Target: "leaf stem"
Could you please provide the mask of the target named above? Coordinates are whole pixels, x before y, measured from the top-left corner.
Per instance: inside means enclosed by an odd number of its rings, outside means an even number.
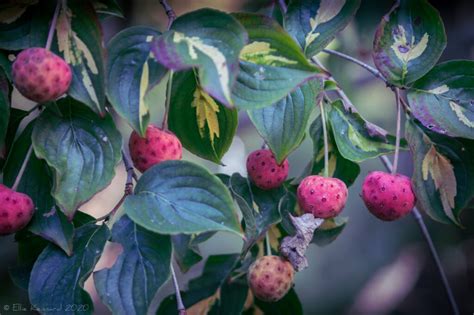
[[[328,54],[336,56],[349,61],[356,64],[360,66],[368,71],[376,77],[384,82],[387,86],[391,86],[391,85],[376,68],[373,67],[353,57],[335,50],[327,49],[323,49],[322,51]]]
[[[172,24],[177,17],[176,14],[173,9],[168,3],[167,0],[160,0],[159,2],[163,7],[168,18],[168,21],[167,30],[169,30]]]
[[[103,221],[107,221],[113,216],[123,203],[128,195],[134,194],[133,193],[133,179],[137,180],[137,177],[132,164],[130,160],[126,155],[124,151],[122,149],[122,157],[127,174],[127,177],[125,185],[124,193],[122,197],[119,201],[110,212],[105,215],[100,217],[95,220],[96,222]]]
[[[20,169],[18,173],[14,183],[11,189],[14,191],[16,191],[21,181],[21,179],[26,169],[28,163],[30,159],[31,155],[33,151],[33,146],[31,143],[24,159]]]
[[[182,299],[178,281],[177,280],[176,274],[173,265],[173,263],[170,264],[170,269],[173,281],[174,289],[175,287],[175,292],[177,303],[177,309],[179,313],[179,315],[186,315],[186,310]]]
[[[270,240],[270,236],[268,230],[265,235],[266,252],[266,255],[270,256],[271,255],[272,255]]]
[[[321,100],[319,102],[320,112],[322,123],[323,134],[324,148],[324,177],[329,177],[329,171],[328,144],[328,137],[327,132],[326,119],[324,106],[323,102],[325,101]]]
[[[287,10],[287,6],[285,2],[285,0],[278,0],[278,3],[281,10],[283,14],[286,14]]]
[[[173,78],[174,72],[173,70],[170,70],[169,79],[167,83],[166,95],[165,106],[165,112],[163,118],[162,124],[162,128],[163,130],[167,130],[168,128],[168,121],[170,106],[171,93],[172,85]]]
[[[425,223],[422,216],[417,207],[414,207],[412,211],[412,215],[417,223],[422,233],[429,248],[432,257],[438,270],[440,277],[446,292],[454,315],[459,315],[459,308],[457,304],[453,294],[452,289],[449,283],[437,251],[435,247],[432,239]],[[380,156],[381,161],[389,172],[393,171],[393,167],[387,156]]]
[[[392,170],[392,175],[395,175],[397,171],[399,156],[400,143],[401,123],[401,112],[400,95],[399,90],[398,88],[394,88],[394,90],[396,101],[397,114],[396,123],[396,132],[395,147],[394,160]]]
[[[47,41],[45,47],[48,50],[52,49],[51,48],[53,38],[56,27],[58,17],[61,5],[61,0],[57,0],[57,2],[53,17],[51,23],[50,28],[48,34]]]

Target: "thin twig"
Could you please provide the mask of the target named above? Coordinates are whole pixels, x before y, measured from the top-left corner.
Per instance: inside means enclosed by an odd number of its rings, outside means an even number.
[[[379,71],[373,67],[353,57],[337,51],[329,49],[323,49],[323,53],[324,52],[328,54],[336,56],[354,63],[362,67],[368,71],[376,77],[384,82],[387,86],[391,86],[391,85]]]
[[[53,17],[48,34],[47,41],[45,47],[48,50],[52,49],[51,48],[52,42],[54,35],[56,27],[58,17],[61,5],[61,0],[57,0],[57,2]]]
[[[412,211],[412,214],[420,229],[423,235],[428,246],[433,259],[437,268],[449,300],[454,315],[459,315],[459,309],[454,297],[451,287],[449,283],[440,259],[429,232],[424,221],[422,216],[418,209],[415,206]],[[380,156],[381,161],[390,173],[393,169],[392,165],[387,156]]]
[[[186,315],[186,310],[182,299],[180,290],[175,271],[173,265],[173,263],[171,263],[170,266],[171,273],[173,281],[174,289],[175,287],[175,292],[177,303],[177,307],[179,314],[180,315]]]
[[[323,134],[324,150],[324,177],[329,177],[329,169],[328,148],[328,139],[326,121],[324,105],[324,101],[322,99],[319,103],[321,119],[322,123]]]
[[[401,110],[400,97],[400,93],[398,88],[394,88],[394,90],[396,101],[397,118],[396,119],[396,134],[395,147],[394,160],[392,170],[392,174],[395,175],[397,171],[399,156],[400,143],[401,123]]]
[[[177,17],[176,14],[173,9],[168,3],[167,0],[160,0],[160,3],[163,7],[168,18],[168,22],[167,29],[169,30],[173,22],[176,18]]]
[[[283,14],[286,14],[287,10],[287,6],[285,2],[285,0],[278,0],[278,3],[281,10]]]
[[[345,110],[352,113],[356,113],[358,111],[357,110],[348,97],[342,89],[338,88],[335,91],[338,95],[343,101],[344,106]],[[315,64],[319,66],[320,68],[328,73],[330,73],[328,71],[316,57],[313,57],[312,60]],[[330,75],[326,78],[329,80],[336,82],[336,81],[332,75]]]
[[[26,169],[28,163],[30,159],[31,155],[33,151],[33,147],[31,143],[24,159],[20,169],[18,173],[14,183],[11,189],[15,191],[16,191],[21,181],[23,175]]]
[[[265,237],[266,251],[266,255],[270,256],[271,255],[272,255],[270,240],[269,232],[267,230]]]
[[[165,112],[163,118],[162,124],[162,128],[163,130],[167,130],[168,128],[168,120],[170,107],[170,103],[172,86],[173,76],[174,72],[171,70],[170,69],[169,80],[167,84],[166,96],[165,105]]]
[[[119,202],[115,205],[113,209],[105,215],[100,217],[95,220],[97,222],[104,221],[108,221],[116,212],[121,206],[125,200],[127,196],[133,194],[133,179],[136,179],[136,175],[133,167],[131,162],[124,152],[123,150],[122,153],[122,157],[127,174],[127,177],[125,185],[124,193]]]

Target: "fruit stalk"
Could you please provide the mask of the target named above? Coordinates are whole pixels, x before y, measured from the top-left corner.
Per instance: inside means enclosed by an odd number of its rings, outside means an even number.
[[[268,232],[267,230],[265,237],[266,251],[266,255],[272,255],[270,240],[269,230]]]
[[[172,7],[168,4],[167,0],[160,0],[160,3],[163,7],[168,18],[168,22],[167,29],[169,30],[173,22],[176,18],[177,17]]]
[[[396,101],[397,118],[396,119],[396,132],[395,149],[393,166],[391,171],[392,175],[395,175],[397,171],[399,156],[400,143],[401,123],[401,112],[400,97],[400,93],[398,88],[394,88],[394,90]]]
[[[55,30],[56,28],[57,20],[59,13],[61,5],[62,0],[58,0],[57,3],[49,31],[46,44],[45,47],[48,50],[52,49],[51,48],[52,42],[54,35]]]
[[[169,78],[168,80],[166,92],[165,108],[165,112],[163,117],[162,126],[162,130],[168,130],[168,120],[170,104],[171,93],[173,76],[174,73],[171,69],[170,71]]]
[[[323,101],[324,100],[320,100],[319,103],[320,110],[321,114],[322,126],[323,131],[324,151],[324,177],[329,177],[329,171],[328,150],[328,141],[327,130],[325,112]]]
[[[180,315],[186,315],[186,311],[181,295],[180,290],[175,271],[173,265],[173,263],[170,264],[170,269],[173,281],[174,289],[175,287],[175,292],[177,303],[177,307],[179,314]]]
[[[437,268],[447,295],[454,315],[459,315],[459,309],[450,285],[447,278],[436,248],[435,247],[432,239],[425,223],[421,214],[415,205],[411,212],[421,231],[429,248],[431,254]],[[390,172],[394,169],[389,159],[385,156],[379,157],[386,168]]]
[[[33,149],[33,147],[31,143],[29,147],[29,148],[18,173],[14,183],[11,189],[14,191],[16,191],[21,181],[21,179],[26,169],[26,167],[30,159]]]

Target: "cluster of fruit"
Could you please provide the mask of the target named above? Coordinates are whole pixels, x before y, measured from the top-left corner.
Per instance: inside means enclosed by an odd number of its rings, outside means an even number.
[[[36,102],[43,103],[54,100],[66,93],[71,83],[72,73],[70,66],[60,57],[43,48],[29,48],[20,53],[13,64],[13,71],[12,75],[15,86],[22,95]],[[416,202],[409,177],[398,174],[394,175],[378,171],[370,173],[365,179],[362,188],[362,198],[370,212],[380,219],[388,221],[395,220],[410,212]],[[344,182],[336,178],[330,178],[316,175],[312,175],[303,179],[297,188],[297,198],[300,209],[306,213],[310,213],[317,218],[328,219],[339,215],[346,203],[349,192]],[[276,256],[263,256],[255,261],[248,271],[249,285],[255,296],[266,301],[276,301],[282,298],[292,286],[295,272],[293,266],[283,258]],[[139,171],[144,172],[152,166],[166,160],[177,160],[182,158],[182,146],[178,138],[169,131],[151,125],[147,128],[145,138],[133,131],[129,141],[130,153],[135,166]],[[15,233],[26,226],[32,218],[35,207],[30,197],[0,184],[0,235]],[[248,176],[255,185],[264,190],[274,189],[282,185],[288,176],[289,164],[286,159],[279,165],[272,152],[266,148],[252,152],[248,157],[247,162]]]
[[[387,221],[399,219],[411,211],[415,204],[415,196],[412,189],[410,179],[404,175],[398,174],[394,175],[379,171],[375,171],[368,174],[363,183],[361,196],[369,211],[378,218]],[[300,209],[306,213],[311,213],[316,218],[327,219],[332,218],[340,214],[346,203],[348,195],[348,189],[344,182],[336,178],[332,178],[315,175],[304,177],[297,189],[297,199]],[[249,285],[254,295],[265,301],[271,302],[279,300],[286,294],[293,284],[294,272],[293,266],[283,258],[275,256],[262,256],[249,268],[248,279]],[[271,151],[266,148],[252,152],[247,158],[247,169],[249,177],[257,187],[266,190],[278,187],[288,178],[289,164],[286,159],[279,165]]]

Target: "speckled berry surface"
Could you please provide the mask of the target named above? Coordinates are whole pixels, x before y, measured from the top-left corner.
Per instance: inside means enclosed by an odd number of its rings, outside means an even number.
[[[144,138],[140,137],[140,135],[134,131],[132,133],[129,140],[129,146],[131,157],[135,167],[141,172],[145,172],[149,168],[154,165],[167,160],[180,160],[182,157],[182,146],[180,141],[174,134],[169,131],[165,131],[153,125],[149,125]]]
[[[14,191],[0,184],[0,235],[5,235],[14,233],[24,228],[30,221],[34,212],[34,203],[28,195]]]
[[[26,49],[19,53],[12,67],[12,75],[14,84],[21,94],[27,98],[36,102],[41,103],[52,101],[56,99],[67,92],[71,83],[72,77],[72,72],[70,67],[63,59],[51,52],[43,48],[36,47]]]
[[[258,187],[265,190],[273,189],[281,186],[288,176],[289,168],[289,164],[286,159],[279,165],[270,149],[261,149],[252,152],[249,155],[246,163],[248,175],[252,182]]]
[[[274,302],[279,300],[284,297],[293,285],[294,277],[294,270],[292,265],[286,260],[278,256],[263,256],[256,260],[250,267],[248,273],[248,283],[251,290],[258,299],[268,302]]]
[[[336,178],[331,178],[315,175],[304,178],[298,186],[297,193],[298,204],[303,211],[307,213],[311,213],[318,218],[331,218],[337,216],[342,210],[346,204],[348,193],[347,187],[344,182]]]
[[[416,198],[411,185],[411,180],[406,176],[399,174],[393,175],[385,172],[375,171],[368,174],[363,183],[362,188],[362,198],[369,211],[378,218],[385,221],[392,221],[401,218],[411,211],[415,205]]]

